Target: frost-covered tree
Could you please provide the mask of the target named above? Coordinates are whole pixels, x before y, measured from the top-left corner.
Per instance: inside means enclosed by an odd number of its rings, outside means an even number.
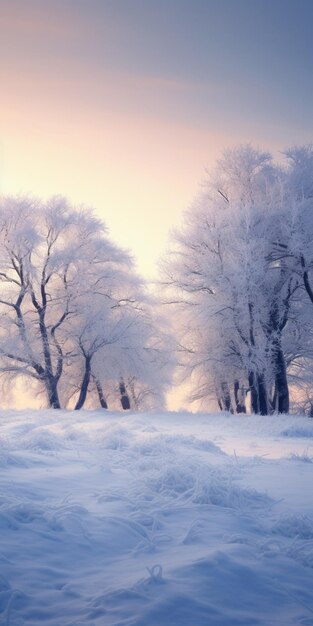
[[[132,361],[127,369],[127,376],[137,376],[141,366],[140,357],[132,347],[132,328],[136,327],[138,315],[147,300],[141,279],[137,276],[130,256],[111,242],[103,225],[89,209],[72,207],[62,198],[56,197],[45,203],[31,198],[14,198],[2,197],[0,203],[0,370],[7,381],[22,377],[31,378],[46,394],[48,406],[55,408],[66,405],[72,396],[75,400],[75,409],[83,406],[90,388],[94,385],[104,406],[103,380],[119,382],[124,374],[125,365],[129,360],[128,353],[132,351]],[[146,338],[137,332],[137,348],[146,346]],[[158,373],[155,368],[153,385],[158,386]]]
[[[94,382],[98,381],[103,389],[102,380],[107,388],[115,389],[115,395],[112,399],[114,406],[117,399],[123,403],[123,398],[129,402],[132,409],[155,408],[165,407],[165,394],[171,384],[173,370],[176,363],[175,356],[176,345],[164,317],[157,312],[159,307],[152,297],[140,288],[137,292],[137,301],[130,307],[123,306],[114,311],[115,315],[115,321],[108,336],[109,340],[102,345],[95,355],[92,364],[91,372]],[[97,397],[101,404],[101,395],[96,383],[93,389],[93,398]]]
[[[285,154],[287,161],[287,167],[285,171],[285,203],[282,224],[276,244],[276,254],[278,258],[283,258],[300,278],[309,300],[313,305],[313,280],[312,276],[313,266],[313,153],[313,146],[291,147]]]
[[[283,167],[284,202],[282,207],[280,219],[277,223],[273,245],[272,258],[278,263],[283,265],[297,286],[295,296],[291,300],[289,332],[284,334],[284,346],[289,366],[291,383],[296,389],[296,405],[304,387],[308,398],[311,393],[309,388],[313,386],[312,365],[312,315],[313,293],[313,255],[312,251],[313,237],[313,150],[312,145],[292,147],[285,152],[286,161]]]
[[[284,218],[286,195],[286,174],[280,167],[274,165],[270,155],[248,146],[241,146],[225,153],[209,177],[196,201],[186,214],[183,228],[176,232],[165,268],[165,283],[171,294],[169,298],[179,309],[181,349],[186,376],[190,375],[194,380],[193,398],[200,399],[215,395],[220,408],[229,410],[234,397],[237,410],[244,410],[244,390],[250,391],[252,411],[265,414],[273,410],[286,413],[289,408],[289,394],[286,369],[287,364],[283,348],[283,335],[289,319],[291,301],[299,284],[285,256],[279,257],[272,253],[280,236],[281,222]]]

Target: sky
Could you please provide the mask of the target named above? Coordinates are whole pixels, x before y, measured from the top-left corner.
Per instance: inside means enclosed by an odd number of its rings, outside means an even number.
[[[156,278],[158,259],[166,249],[169,231],[181,223],[183,210],[189,207],[208,169],[225,148],[240,143],[249,142],[278,153],[290,144],[313,142],[313,0],[0,0],[0,193],[29,193],[42,197],[57,194],[66,195],[73,203],[90,205],[105,222],[114,240],[133,254],[143,275],[148,278]]]

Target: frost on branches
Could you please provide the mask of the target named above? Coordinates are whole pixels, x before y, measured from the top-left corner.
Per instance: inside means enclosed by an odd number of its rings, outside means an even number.
[[[165,391],[170,381],[173,362],[170,356],[172,342],[164,328],[164,322],[155,315],[156,308],[141,279],[136,275],[131,257],[111,242],[102,223],[97,220],[89,209],[74,209],[62,198],[56,197],[45,203],[29,198],[2,197],[0,203],[0,370],[3,382],[10,389],[18,379],[33,381],[36,392],[44,392],[49,408],[69,407],[80,409],[87,403],[92,406],[118,406],[120,401],[124,408],[149,408],[162,405]]]
[[[284,163],[277,165],[269,154],[247,145],[227,151],[208,177],[197,199],[186,214],[183,227],[174,234],[169,254],[163,265],[163,282],[168,293],[167,300],[175,308],[180,340],[181,365],[184,377],[192,380],[192,400],[203,400],[214,397],[222,410],[246,411],[246,397],[249,392],[252,412],[264,414],[276,411],[283,413],[289,412],[291,387],[296,399],[305,391],[310,408],[312,379],[313,233],[313,151],[311,147],[293,148],[286,151]]]

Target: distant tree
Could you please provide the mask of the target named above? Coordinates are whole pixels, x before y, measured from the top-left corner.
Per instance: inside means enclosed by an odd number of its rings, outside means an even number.
[[[116,388],[116,395],[124,408],[141,409],[163,408],[165,404],[165,395],[171,385],[173,371],[176,364],[176,345],[169,327],[168,321],[158,313],[159,304],[143,290],[139,289],[137,293],[137,300],[132,307],[122,307],[123,316],[122,323],[112,329],[112,340],[106,343],[95,356],[92,368],[94,377],[99,381],[105,381],[106,388]],[[94,387],[93,396],[98,396]]]

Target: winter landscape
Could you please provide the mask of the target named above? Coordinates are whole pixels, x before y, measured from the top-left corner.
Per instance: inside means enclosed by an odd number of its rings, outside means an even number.
[[[0,626],[313,626],[313,82],[312,0],[9,0],[0,0],[1,84],[0,117]]]

